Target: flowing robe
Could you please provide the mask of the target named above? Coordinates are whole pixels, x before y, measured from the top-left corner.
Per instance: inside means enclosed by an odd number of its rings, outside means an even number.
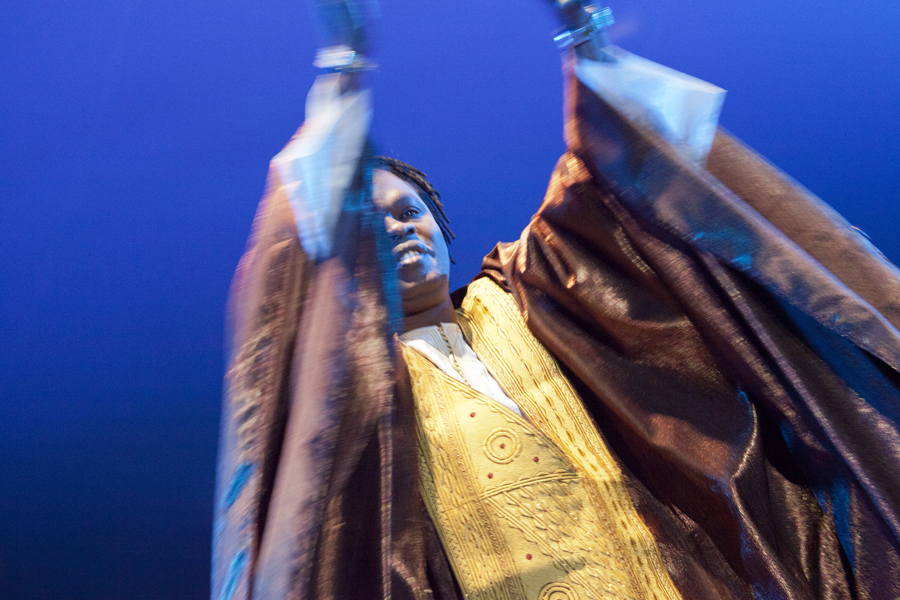
[[[511,293],[533,333],[562,364],[626,476],[632,501],[655,538],[670,576],[684,598],[900,598],[900,335],[899,272],[833,211],[725,133],[718,133],[705,171],[685,160],[649,128],[637,126],[572,78],[568,79],[566,152],[556,167],[543,205],[517,242],[499,245],[485,260],[483,272]],[[370,249],[377,247],[376,219],[364,208],[344,217],[345,240],[330,259],[315,264],[304,254],[277,173],[272,174],[231,293],[232,353],[226,385],[218,479],[212,598],[453,598],[458,593],[415,484],[416,456],[408,380],[390,342],[391,300]]]

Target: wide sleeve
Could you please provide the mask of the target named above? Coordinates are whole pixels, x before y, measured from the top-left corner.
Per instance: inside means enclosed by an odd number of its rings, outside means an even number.
[[[632,123],[652,130],[685,158],[698,166],[703,166],[712,147],[719,117],[726,93],[722,88],[635,55],[615,46],[608,46],[603,50],[610,60],[594,61],[579,57],[574,64],[574,76],[605,102],[628,118]]]
[[[612,105],[568,71],[567,83],[566,154],[559,160],[543,204],[517,243],[499,245],[485,260],[483,276],[492,277],[512,292],[534,333],[568,369],[600,429],[629,475],[631,498],[656,537],[669,572],[685,598],[748,598],[761,593],[772,598],[900,597],[900,370],[900,334],[897,330],[898,271],[829,207],[724,132],[717,132],[704,170],[651,122],[629,117],[639,109]]]
[[[318,76],[307,97],[305,122],[285,148],[272,159],[270,171],[291,207],[302,247],[308,256],[316,260],[324,259],[331,253],[337,223],[352,179],[356,173],[368,135],[372,117],[371,92],[366,89],[358,91],[341,91],[342,82],[340,73]]]
[[[432,581],[446,581],[450,574],[416,486],[417,460],[413,411],[399,407],[405,395],[396,393],[397,377],[392,335],[399,318],[399,301],[389,293],[396,286],[393,259],[382,217],[371,201],[371,152],[365,147],[371,110],[367,93],[339,93],[338,80],[321,77],[310,94],[305,125],[271,164],[264,197],[258,211],[248,247],[235,275],[229,299],[229,360],[225,379],[215,503],[211,598],[221,600],[288,598],[456,598],[452,585],[432,590]]]
[[[257,559],[267,495],[271,492],[278,455],[278,442],[283,431],[282,419],[289,400],[286,392],[296,336],[310,280],[316,267],[300,244],[293,214],[277,173],[270,171],[265,194],[259,206],[248,245],[235,274],[229,295],[227,321],[227,368],[224,384],[216,485],[212,567],[212,598],[249,598],[250,570]]]
[[[249,598],[253,570],[258,564],[286,426],[292,388],[296,386],[297,339],[303,322],[311,311],[327,319],[329,305],[340,305],[332,299],[310,299],[311,294],[327,295],[338,275],[331,257],[336,228],[351,179],[358,169],[371,115],[369,92],[341,93],[339,75],[319,76],[308,96],[306,121],[282,151],[271,161],[264,196],[260,202],[245,253],[237,268],[229,294],[226,333],[227,368],[224,385],[216,491],[212,581],[212,598]]]

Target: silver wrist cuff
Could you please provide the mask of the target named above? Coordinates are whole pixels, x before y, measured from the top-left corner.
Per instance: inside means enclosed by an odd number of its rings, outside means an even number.
[[[323,69],[327,69],[339,72],[357,72],[373,70],[377,68],[377,64],[349,47],[344,45],[321,48],[317,51],[313,65],[318,68]]]
[[[593,6],[589,6],[584,9],[591,13],[590,18],[587,24],[575,30],[566,30],[554,37],[554,41],[560,50],[564,50],[584,43],[590,40],[595,33],[611,26],[614,22],[611,9],[607,7],[601,8],[597,8]]]

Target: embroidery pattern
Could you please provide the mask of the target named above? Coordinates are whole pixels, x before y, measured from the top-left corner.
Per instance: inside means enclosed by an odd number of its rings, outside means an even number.
[[[492,461],[498,464],[507,464],[516,458],[521,450],[521,443],[517,434],[511,428],[496,428],[485,440],[482,447],[486,456]]]
[[[405,354],[414,386],[419,419],[423,497],[449,555],[462,590],[471,598],[538,598],[540,590],[549,583],[564,583],[576,591],[576,598],[637,600],[627,585],[628,576],[598,524],[594,508],[573,464],[557,446],[526,420],[440,371],[414,350],[407,348]],[[515,433],[522,447],[515,458],[505,465],[479,458],[475,442],[507,430]],[[445,471],[458,466],[440,459],[450,449],[467,451],[470,458],[456,474]],[[497,561],[487,540],[498,540],[506,563],[512,568],[512,579],[491,565]],[[443,413],[440,425],[432,419],[435,408]]]
[[[565,584],[557,583],[552,583],[545,586],[541,591],[538,600],[577,600],[577,597],[571,587]]]
[[[458,312],[463,330],[470,337],[473,348],[499,382],[535,425],[575,463],[600,523],[597,529],[608,535],[611,551],[623,563],[627,586],[637,597],[673,600],[680,598],[663,565],[654,539],[632,505],[619,470],[582,403],[563,375],[554,359],[531,333],[513,299],[486,277],[471,283],[462,310]]]
[[[478,393],[456,382],[431,365],[429,361],[408,347],[404,347],[404,357],[408,367],[417,409],[420,455],[421,486],[427,509],[436,526],[460,585],[470,598],[481,600],[516,600],[526,598],[524,590],[512,567],[509,550],[501,536],[497,535],[498,526],[494,517],[477,498],[477,491],[472,484],[474,468],[467,448],[463,446],[458,426],[449,416],[451,410],[447,402],[446,385],[454,382],[470,397]]]

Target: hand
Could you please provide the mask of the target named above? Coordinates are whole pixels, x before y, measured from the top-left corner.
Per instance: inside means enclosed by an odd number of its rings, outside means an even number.
[[[550,0],[560,21],[564,28],[573,31],[583,27],[589,23],[591,16],[582,0]],[[594,32],[590,40],[574,47],[576,55],[592,60],[607,62],[614,62],[614,58],[602,50],[611,44],[607,30],[603,28]]]
[[[322,30],[322,47],[346,45],[360,54],[366,54],[368,47],[368,22],[371,13],[378,8],[375,0],[313,0],[314,8]]]
[[[584,26],[590,20],[590,14],[585,10],[581,0],[551,0],[561,24],[567,29],[574,30]]]

